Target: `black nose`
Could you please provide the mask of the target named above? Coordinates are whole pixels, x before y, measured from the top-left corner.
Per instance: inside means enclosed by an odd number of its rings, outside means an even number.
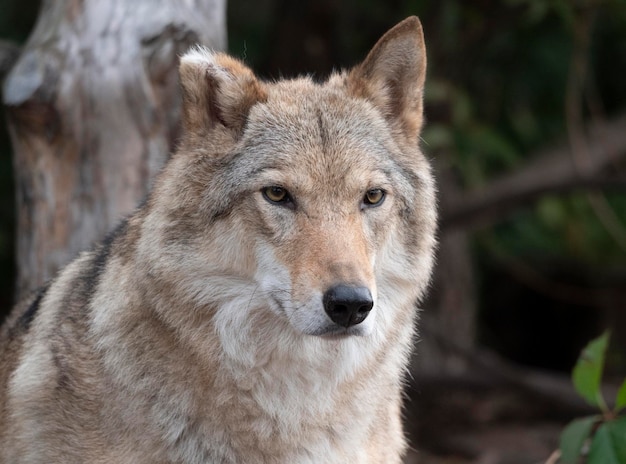
[[[338,285],[329,289],[323,296],[323,302],[325,310],[331,320],[337,324],[346,328],[363,322],[373,307],[373,302],[371,294],[368,288],[364,287],[355,287],[343,285]]]

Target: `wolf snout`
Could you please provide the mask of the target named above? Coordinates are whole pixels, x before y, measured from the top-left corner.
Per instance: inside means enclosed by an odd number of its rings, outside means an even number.
[[[373,301],[371,293],[367,287],[358,287],[343,285],[338,285],[327,290],[323,297],[324,309],[333,322],[343,327],[347,328],[360,323],[364,321],[373,307]]]

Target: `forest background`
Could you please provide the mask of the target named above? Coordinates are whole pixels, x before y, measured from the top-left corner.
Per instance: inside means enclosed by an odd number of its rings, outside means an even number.
[[[321,80],[333,69],[348,67],[360,61],[382,33],[407,15],[418,15],[423,23],[429,55],[423,146],[436,167],[441,200],[440,245],[437,274],[421,320],[421,338],[413,370],[425,378],[460,378],[478,369],[513,369],[508,381],[525,373],[566,376],[585,343],[608,328],[614,333],[608,355],[607,380],[623,377],[626,370],[626,89],[626,0],[349,0],[229,0],[227,21],[228,51],[244,60],[264,78],[274,79],[308,73]],[[17,209],[10,140],[4,122],[0,130],[0,320],[15,299],[16,261],[15,250]],[[41,4],[36,0],[0,0],[0,68],[3,78],[31,31]]]

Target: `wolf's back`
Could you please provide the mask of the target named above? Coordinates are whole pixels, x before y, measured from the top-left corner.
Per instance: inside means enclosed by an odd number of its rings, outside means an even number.
[[[90,251],[83,253],[67,266],[51,281],[29,295],[16,305],[0,329],[0,423],[0,457],[14,461],[1,454],[16,445],[11,438],[17,428],[27,428],[27,424],[44,418],[49,421],[60,421],[82,407],[86,415],[90,408],[95,412],[98,394],[97,381],[105,382],[100,377],[99,361],[94,349],[95,339],[89,334],[92,306],[92,299],[116,242],[120,240],[127,221],[123,221],[117,229]]]

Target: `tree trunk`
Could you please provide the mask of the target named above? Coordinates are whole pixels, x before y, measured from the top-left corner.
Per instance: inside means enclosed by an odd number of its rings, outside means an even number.
[[[476,344],[477,302],[476,287],[468,234],[465,230],[449,230],[441,229],[440,240],[436,266],[431,290],[425,303],[419,326],[420,339],[413,362],[413,369],[417,376],[458,374],[464,372],[466,368],[465,354],[472,351]],[[442,214],[451,209],[462,196],[460,186],[443,161],[435,165],[440,193],[440,206]],[[447,156],[443,152],[434,157],[439,160]]]
[[[17,226],[18,296],[41,285],[79,252],[104,235],[120,218],[129,213],[146,194],[153,178],[172,149],[178,135],[180,106],[177,72],[178,56],[196,42],[217,49],[225,48],[225,0],[44,0],[37,23],[19,59],[6,78],[3,97],[14,150],[14,163],[18,210]]]

